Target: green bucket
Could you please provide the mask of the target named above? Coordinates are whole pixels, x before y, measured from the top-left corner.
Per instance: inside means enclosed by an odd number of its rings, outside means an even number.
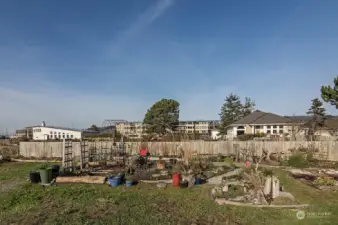
[[[39,171],[42,185],[43,184],[47,184],[51,183],[52,179],[52,170],[51,168],[48,168],[44,169],[39,169]]]

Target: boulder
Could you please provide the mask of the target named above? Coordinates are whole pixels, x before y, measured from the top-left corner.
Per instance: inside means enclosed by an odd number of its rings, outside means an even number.
[[[271,184],[272,179],[269,175],[265,181],[265,183],[264,187],[263,192],[265,195],[269,195],[271,192],[271,187],[272,189]]]
[[[316,179],[318,177],[317,175],[305,170],[297,169],[290,169],[289,172],[293,177],[298,178],[303,178],[307,179],[312,180]]]
[[[280,183],[278,178],[274,176],[272,178],[272,185],[271,190],[272,198],[275,198],[279,196],[280,190]]]

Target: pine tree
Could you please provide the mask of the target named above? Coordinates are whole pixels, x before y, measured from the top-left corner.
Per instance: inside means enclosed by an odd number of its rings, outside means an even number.
[[[312,115],[313,117],[311,121],[310,122],[310,128],[308,134],[313,136],[316,132],[318,128],[318,127],[323,126],[324,122],[324,117],[326,113],[326,111],[324,107],[323,108],[323,103],[317,98],[316,98],[312,100],[312,104],[307,113],[308,115]]]
[[[312,104],[307,113],[309,115],[318,116],[322,117],[325,116],[326,112],[325,108],[323,107],[323,103],[317,98],[316,98],[312,100]]]
[[[322,86],[321,89],[321,96],[324,101],[329,103],[334,106],[338,109],[338,76],[334,78],[334,85],[332,88],[330,85],[326,86]]]
[[[220,118],[221,122],[220,127],[220,133],[222,134],[226,134],[226,127],[236,121],[248,115],[253,111],[255,107],[255,103],[249,98],[245,98],[245,103],[243,104],[241,103],[240,98],[239,96],[231,93],[230,95],[226,97],[225,102],[221,108]]]
[[[245,102],[242,106],[242,117],[244,117],[250,114],[254,111],[256,105],[254,104],[256,103],[249,98],[247,97],[245,98]]]

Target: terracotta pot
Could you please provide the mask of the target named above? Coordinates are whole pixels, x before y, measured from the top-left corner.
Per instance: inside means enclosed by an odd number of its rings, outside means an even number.
[[[165,169],[165,162],[158,162],[157,165],[157,169]]]

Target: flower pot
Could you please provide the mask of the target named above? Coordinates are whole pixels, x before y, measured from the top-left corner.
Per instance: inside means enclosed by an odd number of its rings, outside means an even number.
[[[52,178],[55,178],[59,175],[60,165],[53,165],[51,169],[52,171]]]
[[[116,176],[114,177],[108,178],[109,183],[111,187],[116,187],[120,185],[121,183],[121,178],[120,176]]]
[[[158,162],[157,165],[157,169],[165,169],[165,162]]]
[[[40,179],[42,184],[47,184],[51,183],[52,179],[52,170],[51,168],[47,168],[45,169],[39,169]]]
[[[133,186],[134,182],[133,180],[126,180],[126,186],[129,187]]]
[[[35,184],[40,182],[41,181],[40,177],[40,173],[36,171],[31,171],[33,172],[30,172],[29,176],[31,183],[35,183]]]
[[[202,178],[198,177],[196,177],[195,184],[197,185],[202,184]]]
[[[172,176],[172,186],[177,187],[181,186],[180,185],[180,173],[174,173]]]

